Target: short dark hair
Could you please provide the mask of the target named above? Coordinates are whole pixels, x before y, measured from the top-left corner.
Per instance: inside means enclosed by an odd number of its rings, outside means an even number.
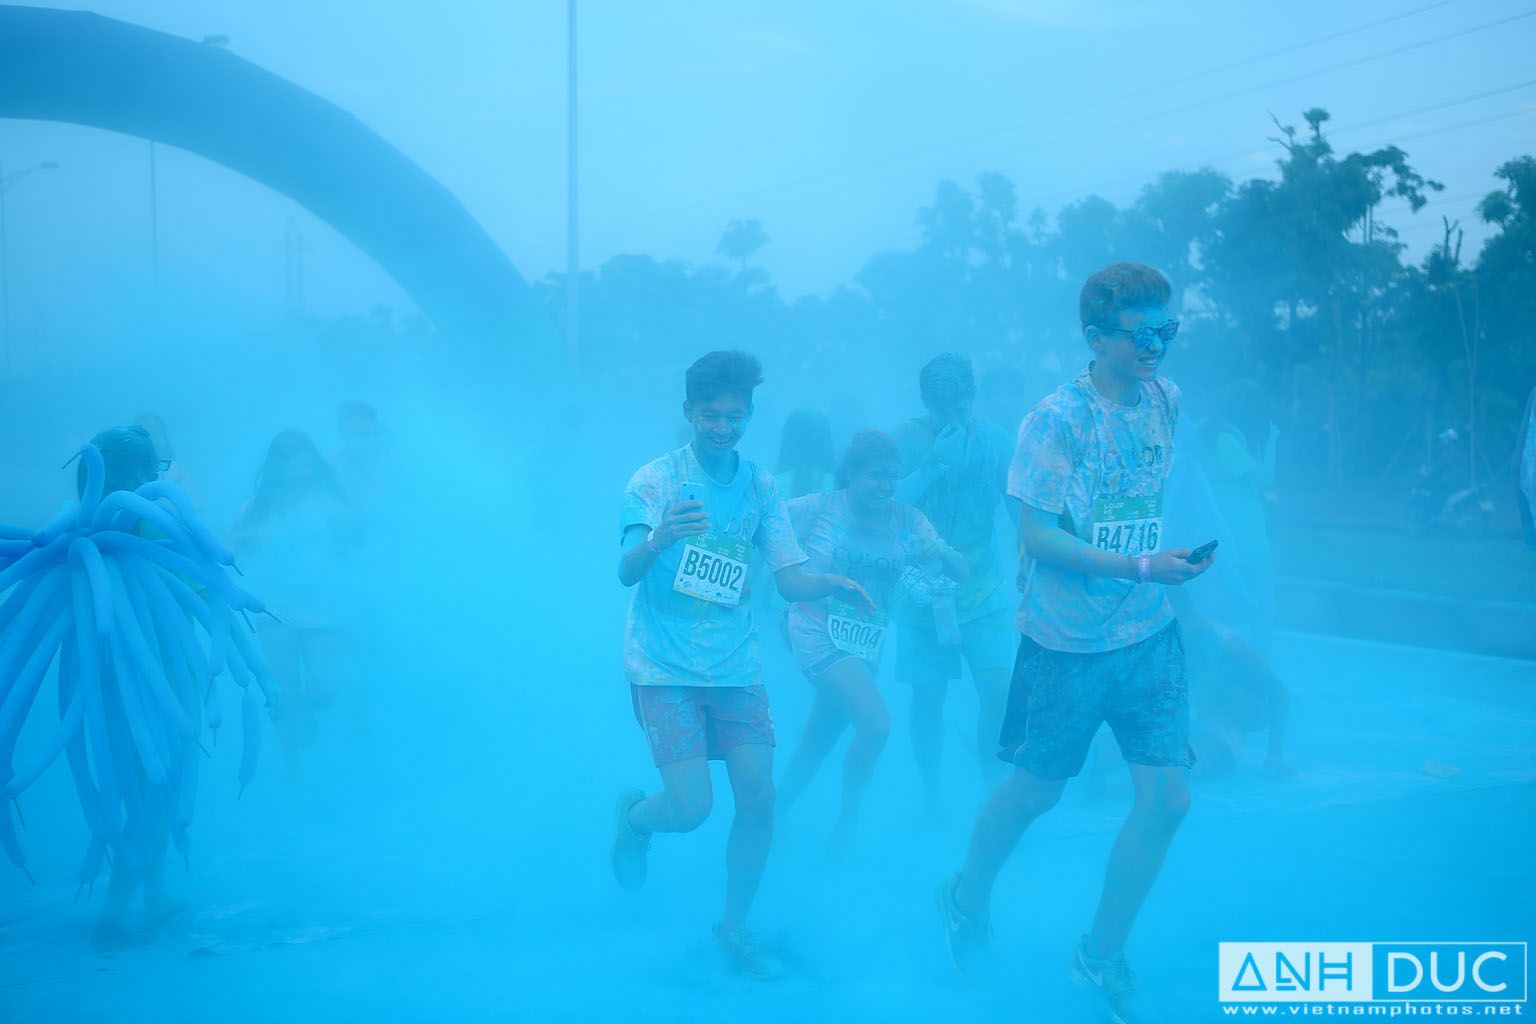
[[[846,487],[853,474],[870,466],[885,462],[902,463],[902,454],[899,445],[891,435],[879,430],[867,429],[860,431],[854,435],[843,457],[837,473],[837,482],[840,487]]]
[[[947,352],[934,357],[921,368],[919,376],[920,394],[925,404],[930,404],[935,400],[974,398],[976,390],[971,358],[966,354]]]
[[[762,365],[756,357],[748,353],[735,350],[722,350],[708,353],[694,362],[685,373],[685,399],[691,403],[707,402],[722,394],[738,394],[751,405],[754,389],[763,383]]]
[[[1080,317],[1082,329],[1095,324],[1102,327],[1118,326],[1114,321],[1122,311],[1139,307],[1166,305],[1171,300],[1172,288],[1167,278],[1160,270],[1145,264],[1130,262],[1118,262],[1096,272],[1085,281],[1080,294]]]
[[[148,479],[153,479],[158,473],[160,458],[148,433],[142,426],[134,425],[107,429],[96,434],[90,442],[102,455],[105,471],[104,494],[119,490],[135,490]],[[77,462],[77,492],[83,497],[87,470],[84,459]]]

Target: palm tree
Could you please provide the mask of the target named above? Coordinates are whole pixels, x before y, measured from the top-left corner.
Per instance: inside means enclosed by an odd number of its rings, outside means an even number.
[[[763,247],[769,239],[758,220],[732,220],[723,233],[716,249],[717,255],[737,261],[739,269],[745,269],[747,260]]]

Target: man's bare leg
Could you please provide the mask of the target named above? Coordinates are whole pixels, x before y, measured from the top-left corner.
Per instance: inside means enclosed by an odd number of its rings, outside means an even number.
[[[978,717],[976,739],[978,761],[985,785],[994,785],[1001,778],[1004,765],[997,757],[1000,735],[1011,677],[1011,669],[985,669],[979,672],[971,671],[978,701]]]
[[[1123,951],[1136,917],[1159,872],[1172,841],[1191,804],[1187,769],[1129,765],[1135,794],[1133,807],[1117,838],[1107,866],[1103,890],[1091,933],[1088,952],[1095,957],[1106,957]]]
[[[629,810],[629,825],[638,833],[684,833],[694,831],[706,821],[712,809],[712,789],[708,761],[701,757],[676,762],[659,768],[664,788],[648,795]]]
[[[954,894],[955,903],[965,914],[985,916],[989,908],[993,886],[1003,866],[1029,825],[1058,802],[1067,780],[1045,780],[1020,767],[994,790],[982,807],[974,824],[968,855]]]
[[[849,723],[847,717],[833,696],[822,688],[818,688],[804,730],[784,772],[782,782],[778,788],[780,805],[786,809],[801,796]]]
[[[730,932],[743,926],[763,876],[772,842],[775,792],[772,774],[773,747],[762,744],[745,744],[728,750],[724,756],[736,804],[727,849],[727,889],[725,906],[720,925],[721,932]]]
[[[948,684],[947,680],[941,678],[912,681],[912,695],[909,726],[910,740],[926,803],[930,810],[937,808],[942,802],[941,770],[943,749],[943,711]]]

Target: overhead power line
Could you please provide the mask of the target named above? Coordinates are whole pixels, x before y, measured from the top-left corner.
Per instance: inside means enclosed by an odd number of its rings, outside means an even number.
[[[1536,8],[1500,18],[1254,86],[1212,95],[1124,120],[1049,138],[1030,141],[1030,151],[1066,142],[1077,141],[1110,131],[1136,127],[1153,118],[1166,117],[1397,56],[1500,27],[1536,16]],[[846,168],[690,203],[629,221],[631,225],[651,224],[698,211],[715,210],[725,203],[734,203],[901,162],[920,152],[952,152],[953,141],[943,145],[910,150]],[[1207,77],[1219,70],[1233,70],[1265,59],[1274,53],[1245,59],[1178,80],[1150,85],[1134,93],[1108,98],[1083,107],[1049,113],[1022,124],[990,131],[985,138],[1118,102],[1190,80]],[[1284,48],[1273,53],[1291,52],[1439,7],[1444,3],[1431,5]],[[838,189],[782,198],[770,205],[790,205],[852,190]],[[985,159],[1017,155],[1021,150],[1011,149]]]
[[[1408,117],[1419,115],[1536,86],[1536,79],[1518,83],[1329,129],[1328,136],[1332,138]],[[1129,184],[1147,183],[1166,171],[1179,168],[1165,168],[1156,172],[1146,172],[1081,186],[1044,196],[1030,197],[1028,205],[1037,208],[1095,194],[1099,191]],[[1523,107],[1493,115],[1393,137],[1364,148],[1373,149],[1525,116],[1536,112],[1536,107]],[[1261,155],[1272,150],[1267,147],[1251,147],[1242,151],[1197,161],[1185,161],[1182,168],[1194,170]],[[769,209],[797,204],[807,197],[792,197],[771,201],[760,207]],[[841,195],[856,190],[862,186],[851,184],[824,195]]]
[[[1382,124],[1535,87],[1536,79],[1531,80],[1344,125],[1328,127],[1327,136],[1331,139]],[[1158,171],[1125,176],[1034,199],[1035,206],[1073,197],[1092,194],[1102,189],[1149,182],[1170,169],[1164,168]],[[1408,135],[1400,135],[1378,145],[1382,146],[1521,115],[1530,109],[1521,109],[1469,122],[1435,128]],[[1269,146],[1255,146],[1247,149],[1201,160],[1183,162],[1183,167],[1196,169],[1216,166],[1273,152]]]

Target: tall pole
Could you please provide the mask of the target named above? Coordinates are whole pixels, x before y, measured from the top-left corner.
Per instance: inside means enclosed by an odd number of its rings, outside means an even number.
[[[5,200],[6,187],[3,166],[0,166],[0,375],[8,376],[10,369],[10,346],[11,340],[9,314],[9,281]]]
[[[11,342],[9,296],[8,235],[6,217],[6,195],[20,180],[37,171],[51,171],[59,166],[53,161],[48,160],[12,173],[8,179],[0,165],[0,376],[10,372]]]
[[[568,0],[568,257],[566,291],[567,346],[573,366],[579,364],[580,354],[579,281],[578,125],[577,94],[577,0]]]
[[[149,145],[150,201],[152,277],[152,296],[158,308],[160,286],[160,267],[158,237],[158,201],[156,145],[152,140]]]

